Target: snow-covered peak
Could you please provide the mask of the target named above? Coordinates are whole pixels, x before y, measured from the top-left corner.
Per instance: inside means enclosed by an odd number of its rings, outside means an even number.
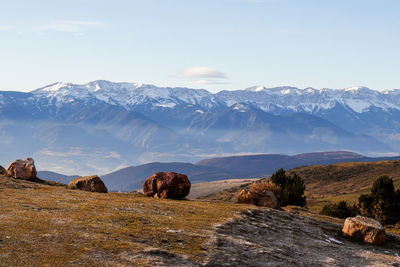
[[[374,107],[385,110],[394,109],[400,110],[400,89],[393,89],[380,92],[364,87],[353,87],[342,89],[316,89],[311,87],[303,89],[287,86],[268,88],[261,86],[255,86],[243,90],[229,91],[224,91],[214,94],[202,89],[159,87],[153,85],[121,82],[117,83],[103,80],[99,80],[83,84],[55,83],[31,92],[35,95],[49,99],[55,99],[57,104],[68,103],[77,99],[82,100],[87,103],[91,100],[102,101],[114,105],[119,105],[129,110],[138,105],[148,105],[156,107],[171,108],[181,104],[200,106],[203,111],[221,104],[229,107],[240,108],[234,104],[249,104],[265,111],[272,112],[283,110],[298,112],[316,113],[333,108],[337,105],[341,105],[358,113],[367,111]]]
[[[33,91],[32,93],[38,96],[56,99],[57,103],[70,102],[71,98],[83,100],[86,102],[90,99],[96,99],[114,105],[119,105],[127,109],[139,104],[149,104],[160,107],[171,108],[178,104],[183,103],[210,107],[216,103],[215,96],[211,93],[202,89],[159,87],[153,85],[122,82],[116,83],[103,80],[98,80],[83,84],[59,83],[46,86]]]

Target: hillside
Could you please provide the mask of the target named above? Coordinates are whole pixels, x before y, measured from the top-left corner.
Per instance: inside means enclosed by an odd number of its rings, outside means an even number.
[[[9,162],[23,155],[32,157],[43,164],[38,169],[53,171],[68,170],[68,174],[102,174],[109,173],[123,166],[132,166],[152,162],[196,162],[208,157],[217,157],[225,155],[275,153],[294,154],[318,151],[352,150],[369,156],[384,155],[395,155],[400,153],[400,143],[397,136],[400,129],[400,98],[399,89],[379,92],[361,86],[345,90],[284,87],[248,89],[215,93],[200,89],[160,87],[154,85],[131,83],[116,83],[100,79],[86,84],[56,83],[28,92],[0,91],[0,129],[3,149],[10,152],[0,154],[0,162]],[[270,174],[268,168],[258,175]]]
[[[400,238],[390,234],[385,245],[381,247],[375,247],[352,242],[340,235],[340,225],[290,213],[244,205],[218,203],[189,200],[184,201],[164,200],[126,193],[111,193],[105,194],[68,190],[65,186],[23,181],[0,176],[0,266],[133,266],[218,266],[235,265],[258,266],[268,262],[274,265],[308,264],[338,266],[347,265],[383,265],[400,264],[400,259],[396,254],[400,248]]]
[[[322,165],[346,162],[369,162],[387,160],[400,160],[400,157],[367,157],[353,152],[345,151],[328,151],[322,152],[307,153],[295,155],[266,154],[223,157],[205,159],[196,163],[196,165],[213,167],[223,169],[229,170],[238,176],[234,178],[245,178],[269,176],[279,168],[290,169],[297,167],[304,166],[321,164]]]
[[[124,168],[115,172],[101,176],[101,178],[109,189],[113,191],[130,191],[140,189],[144,181],[154,173],[159,172],[176,172],[186,174],[192,183],[196,183],[217,180],[228,179],[232,174],[227,171],[216,168],[215,167],[199,166],[189,163],[173,162],[175,163],[163,163],[156,162],[132,167]]]
[[[122,264],[122,266],[138,265],[147,266],[152,263],[149,259],[171,255],[178,260],[185,256],[187,262],[199,261],[204,257],[208,239],[214,224],[223,222],[237,213],[246,210],[249,206],[190,201],[161,200],[130,194],[109,193],[105,194],[68,190],[63,186],[52,186],[4,177],[0,175],[0,254],[0,266],[40,266],[47,265],[56,266],[75,265],[98,266]]]
[[[222,157],[206,159],[200,161],[195,164],[179,162],[165,163],[156,162],[130,167],[124,168],[115,172],[107,174],[101,176],[109,189],[113,191],[132,191],[141,188],[141,183],[155,172],[164,171],[164,172],[171,171],[187,174],[192,183],[233,179],[243,179],[267,177],[281,167],[287,169],[302,166],[318,164],[331,164],[339,162],[362,162],[400,159],[400,157],[384,157],[378,158],[366,157],[352,152],[344,151],[329,151],[327,152],[318,152],[295,155],[291,156],[287,155],[273,154],[246,155],[238,156]]]
[[[36,175],[42,179],[51,181],[60,182],[64,184],[68,184],[70,181],[71,180],[76,178],[80,176],[78,175],[68,175],[60,174],[55,172],[47,171],[38,171]]]
[[[392,177],[396,185],[400,185],[400,161],[396,160],[390,161],[366,162],[347,162],[328,165],[316,165],[299,167],[287,170],[287,174],[295,173],[304,179],[306,185],[306,189],[305,193],[309,202],[315,199],[325,198],[368,191],[374,180],[380,176],[385,175]],[[231,188],[202,198],[212,200],[235,202],[238,194],[243,188],[247,188],[248,185]]]

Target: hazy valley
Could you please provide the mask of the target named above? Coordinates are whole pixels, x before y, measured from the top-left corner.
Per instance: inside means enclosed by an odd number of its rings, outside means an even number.
[[[28,93],[0,91],[0,143],[6,152],[0,155],[0,162],[7,162],[30,155],[37,160],[39,169],[72,175],[96,173],[105,174],[126,167],[152,162],[196,162],[205,158],[241,154],[264,153],[293,155],[306,152],[348,150],[374,157],[396,155],[400,152],[398,133],[400,116],[399,90],[379,92],[362,87],[343,90],[283,87],[273,88],[256,87],[237,91],[224,91],[214,94],[207,91],[187,88],[167,88],[129,83],[114,83],[106,81],[95,81],[82,85],[58,83],[41,88]]]

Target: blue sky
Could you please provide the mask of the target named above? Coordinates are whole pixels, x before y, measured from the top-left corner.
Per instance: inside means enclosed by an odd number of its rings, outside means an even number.
[[[400,1],[392,0],[239,0],[70,0],[0,1],[0,89],[27,91],[58,81],[82,83],[98,79],[156,84],[160,86],[181,86],[207,89],[211,91],[243,89],[255,85],[275,86],[288,85],[299,87],[340,88],[363,85],[378,90],[400,87]]]

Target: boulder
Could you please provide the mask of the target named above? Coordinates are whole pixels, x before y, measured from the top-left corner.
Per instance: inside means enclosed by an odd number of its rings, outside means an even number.
[[[6,174],[6,170],[0,165],[0,175],[2,175]]]
[[[238,197],[238,203],[253,204],[258,206],[262,206],[271,208],[275,209],[278,208],[278,200],[274,192],[270,191],[266,191],[262,193],[259,193],[250,191],[242,190]]]
[[[87,191],[103,193],[107,193],[108,191],[105,185],[101,179],[96,175],[92,176],[89,176],[81,177],[71,180],[67,187],[70,189],[77,189]]]
[[[191,183],[186,175],[173,172],[157,172],[150,177],[146,179],[143,185],[143,191],[146,196],[151,197],[156,195],[160,198],[180,199],[185,197],[190,193]]]
[[[256,205],[261,206],[267,207],[275,209],[278,208],[278,200],[275,194],[271,191],[267,191],[262,194],[260,194],[255,198],[256,204]]]
[[[247,191],[243,189],[240,193],[238,197],[238,203],[247,204],[255,204],[254,201],[254,194],[251,193],[253,192]]]
[[[22,160],[18,159],[11,163],[6,172],[9,176],[16,178],[27,180],[36,180],[37,178],[37,172],[34,164],[34,160],[32,158],[28,158],[24,160]]]
[[[373,219],[365,217],[359,216],[355,216],[357,217],[352,217],[346,218],[342,231],[344,235],[349,237],[354,240],[363,241],[363,242],[375,245],[380,245],[384,243],[386,237],[385,230],[379,222]]]

